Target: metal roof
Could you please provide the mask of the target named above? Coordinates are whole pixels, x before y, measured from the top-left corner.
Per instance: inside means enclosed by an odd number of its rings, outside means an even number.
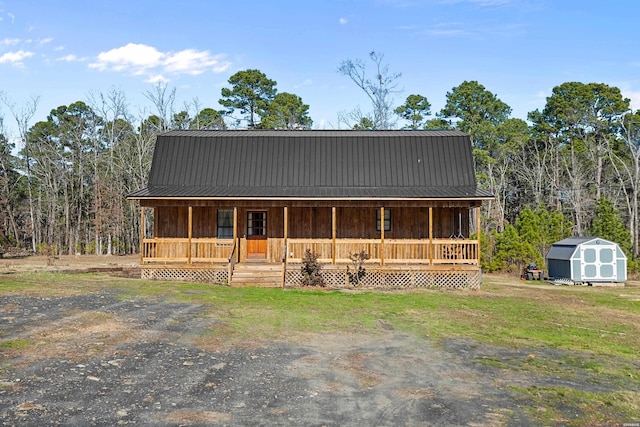
[[[581,245],[595,241],[598,243],[602,242],[603,244],[612,245],[617,245],[616,243],[594,236],[573,236],[553,243],[546,256],[547,259],[566,260],[570,260]]]
[[[150,198],[257,198],[372,199],[378,198],[407,199],[423,198],[452,199],[485,199],[493,197],[491,193],[477,189],[469,135],[456,131],[279,131],[267,130],[199,131],[172,131],[158,136],[154,153],[148,186],[130,195],[133,199]]]

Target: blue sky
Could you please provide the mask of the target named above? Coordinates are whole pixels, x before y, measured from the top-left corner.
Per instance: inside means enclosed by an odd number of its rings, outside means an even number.
[[[640,109],[640,3],[636,0],[431,0],[253,0],[245,1],[183,0],[178,2],[135,0],[92,1],[0,0],[0,92],[19,106],[32,96],[40,96],[39,107],[33,121],[44,120],[51,109],[118,88],[126,93],[130,110],[137,115],[153,109],[143,94],[160,81],[176,88],[176,110],[197,97],[202,107],[221,108],[217,102],[229,76],[242,69],[258,69],[277,82],[278,91],[298,94],[309,106],[315,128],[339,128],[338,114],[359,107],[365,112],[371,109],[366,97],[348,78],[338,74],[337,68],[343,60],[360,58],[372,66],[367,54],[373,50],[383,53],[390,71],[403,73],[398,83],[403,92],[395,98],[397,106],[411,93],[428,97],[434,114],[444,106],[446,93],[466,80],[476,80],[513,108],[512,117],[526,119],[527,112],[542,108],[553,87],[568,81],[597,82],[619,87],[635,109]],[[12,120],[6,105],[0,109],[10,130]]]

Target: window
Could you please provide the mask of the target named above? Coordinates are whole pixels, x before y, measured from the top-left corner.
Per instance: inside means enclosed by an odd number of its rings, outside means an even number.
[[[247,217],[247,236],[266,236],[266,212],[248,212]]]
[[[234,228],[233,223],[233,210],[217,210],[217,238],[224,239],[229,239],[233,238],[233,232]]]
[[[391,211],[390,209],[384,209],[384,231],[391,231],[391,217],[392,219]],[[377,231],[381,231],[380,224],[381,220],[380,215],[380,209],[376,209],[376,229]]]

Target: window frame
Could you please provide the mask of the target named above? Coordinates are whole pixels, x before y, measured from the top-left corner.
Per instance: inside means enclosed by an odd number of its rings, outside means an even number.
[[[384,208],[384,231],[389,233],[392,229],[392,210],[389,208]],[[380,213],[380,209],[376,209],[376,230],[377,232],[381,232],[380,221],[381,223]]]
[[[234,209],[216,209],[216,237],[219,239],[233,239],[234,221]],[[221,224],[221,220],[227,219],[220,214],[224,212],[228,214],[230,219],[230,225]]]

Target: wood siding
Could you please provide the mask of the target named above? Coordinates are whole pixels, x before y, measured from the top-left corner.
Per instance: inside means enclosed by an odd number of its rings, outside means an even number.
[[[316,238],[323,239],[332,237],[331,207],[293,207],[288,210],[289,238]],[[336,223],[337,238],[379,239],[382,234],[376,229],[377,223],[376,215],[381,207],[337,207],[336,212]],[[385,239],[429,239],[429,207],[391,207],[391,230],[385,232]],[[470,228],[469,207],[434,207],[433,212],[433,238],[468,238]],[[155,208],[155,237],[164,238],[188,237],[188,206],[160,206]],[[246,216],[248,211],[266,211],[268,220],[267,231],[267,238],[284,238],[284,207],[276,207],[261,208],[256,207],[238,207],[238,235],[243,238],[247,231]],[[208,207],[204,206],[194,206],[192,211],[193,225],[192,238],[217,238],[217,209],[233,210],[233,206]]]

